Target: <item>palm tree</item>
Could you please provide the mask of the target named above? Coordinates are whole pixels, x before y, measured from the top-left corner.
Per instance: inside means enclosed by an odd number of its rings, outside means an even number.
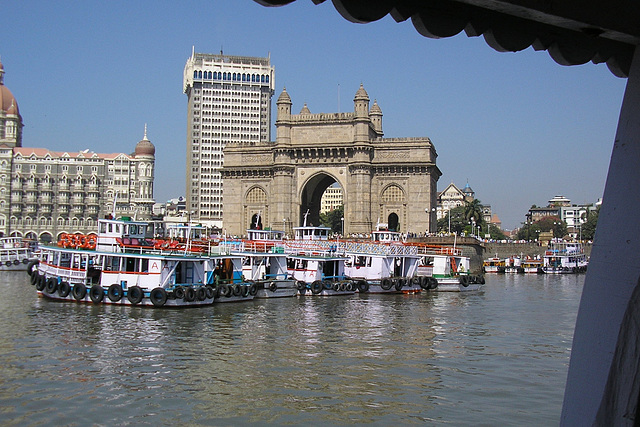
[[[474,199],[473,201],[465,203],[464,216],[466,221],[472,221],[479,225],[482,222],[483,216],[483,211],[481,203],[478,199]]]

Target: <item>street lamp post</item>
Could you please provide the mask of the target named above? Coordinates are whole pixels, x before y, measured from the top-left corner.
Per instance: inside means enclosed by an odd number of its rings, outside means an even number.
[[[344,217],[341,217],[342,230],[341,231],[342,236],[344,237],[344,231],[345,233],[344,226]]]

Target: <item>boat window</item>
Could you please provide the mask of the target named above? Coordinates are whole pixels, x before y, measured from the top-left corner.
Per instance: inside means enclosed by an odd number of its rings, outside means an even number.
[[[125,267],[125,271],[129,272],[133,272],[137,271],[136,268],[136,261],[138,261],[138,259],[134,258],[126,258]]]
[[[107,256],[106,258],[105,256],[105,270],[110,271],[120,271],[120,257],[111,256]]]
[[[99,232],[102,234],[106,233],[106,228],[107,224],[103,222],[101,222],[100,225]]]
[[[148,272],[148,268],[149,260],[146,258],[144,258],[140,260],[140,271],[143,272]]]

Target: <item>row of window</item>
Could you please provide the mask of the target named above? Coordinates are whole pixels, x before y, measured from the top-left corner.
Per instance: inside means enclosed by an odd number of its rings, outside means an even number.
[[[193,75],[194,79],[203,79],[214,80],[246,82],[259,83],[269,83],[269,75],[249,74],[245,73],[215,72],[198,70],[194,70]]]

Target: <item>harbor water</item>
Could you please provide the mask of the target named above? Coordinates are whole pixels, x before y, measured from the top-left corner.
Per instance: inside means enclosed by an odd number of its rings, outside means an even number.
[[[426,293],[411,295],[364,295],[270,299],[189,309],[163,309],[54,302],[38,297],[25,272],[0,272],[0,423],[5,426],[73,425],[314,425],[393,424],[551,426],[559,423],[574,326],[585,275],[488,275],[483,291],[471,293]]]

